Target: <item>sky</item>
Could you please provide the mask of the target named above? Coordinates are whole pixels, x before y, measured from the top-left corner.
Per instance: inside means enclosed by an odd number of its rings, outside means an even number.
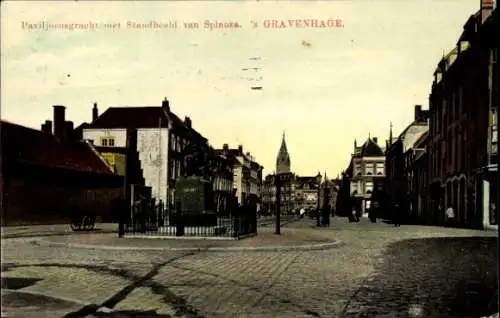
[[[393,0],[265,1],[162,1],[146,2],[66,1],[42,2],[2,1],[1,59],[1,119],[37,129],[46,120],[52,119],[52,105],[66,105],[66,118],[77,124],[90,121],[92,104],[97,101],[100,113],[110,106],[159,106],[166,96],[169,100],[172,111],[182,118],[189,116],[195,129],[208,138],[212,146],[219,148],[226,142],[235,148],[240,144],[263,166],[265,174],[275,171],[276,159],[284,130],[293,172],[303,176],[327,173],[328,177],[334,177],[348,166],[355,138],[361,145],[371,134],[384,146],[392,121],[394,134],[398,134],[413,120],[414,104],[427,108],[434,71],[440,58],[455,45],[469,16],[479,9],[480,0]],[[318,28],[290,26],[291,20],[341,21],[341,26]],[[39,21],[54,26],[64,24],[95,24],[94,29],[33,29]],[[177,24],[177,28],[145,29],[127,27],[129,23],[150,23]],[[205,21],[238,24],[239,28],[205,29]],[[279,26],[284,22],[287,27],[271,29],[273,22]],[[197,21],[200,28],[185,28]]]

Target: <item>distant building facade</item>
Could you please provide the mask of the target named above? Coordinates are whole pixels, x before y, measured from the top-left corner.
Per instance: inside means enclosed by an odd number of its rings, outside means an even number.
[[[385,213],[389,213],[388,217],[393,217],[395,212],[394,208],[397,203],[405,215],[399,217],[407,219],[415,219],[418,212],[412,208],[414,207],[411,203],[415,194],[412,189],[414,180],[413,162],[423,149],[414,149],[415,144],[428,130],[429,114],[429,110],[422,110],[421,105],[416,105],[414,109],[414,119],[412,123],[405,128],[397,138],[392,139],[392,126],[388,139],[393,141],[391,144],[388,140],[385,154],[386,169],[384,186],[387,205],[384,207]]]
[[[319,185],[317,176],[297,176],[294,178],[295,202],[295,206],[299,209],[303,208],[313,210],[317,208],[318,204],[318,196],[319,192],[318,189]]]
[[[349,180],[349,197],[360,215],[366,216],[371,204],[371,200],[374,189],[379,187],[384,182],[385,174],[385,157],[383,149],[378,144],[378,139],[375,137],[369,137],[362,146],[358,147],[356,140],[354,143],[354,149],[349,166],[343,177]]]
[[[427,150],[428,140],[428,130],[417,139],[417,140],[409,151],[407,151],[405,158],[405,171],[408,177],[407,187],[409,194],[409,208],[410,216],[416,221],[420,223],[431,224],[435,224],[435,216],[428,213],[429,208],[428,204],[429,204],[428,172],[428,155]]]
[[[255,158],[248,152],[243,152],[243,146],[239,145],[237,149],[231,149],[228,144],[224,144],[222,149],[218,149],[217,152],[232,160],[233,166],[233,189],[235,190],[235,194],[237,198],[238,204],[243,205],[249,203],[249,200],[255,200],[258,210],[260,209],[262,192],[262,173],[263,167],[257,163]]]

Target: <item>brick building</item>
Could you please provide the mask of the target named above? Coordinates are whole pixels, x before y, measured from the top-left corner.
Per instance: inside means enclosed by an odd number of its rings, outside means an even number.
[[[42,125],[43,132],[1,120],[2,172],[1,184],[2,202],[2,225],[64,223],[69,222],[72,208],[76,206],[85,213],[99,217],[104,221],[109,222],[113,220],[112,209],[112,201],[123,196],[123,178],[115,174],[112,168],[99,154],[92,144],[73,140],[72,123],[68,123],[65,119],[65,106],[54,106],[54,122],[48,121]]]
[[[429,100],[431,115],[429,134],[429,176],[431,199],[431,213],[443,220],[445,207],[451,206],[455,209],[457,222],[462,226],[483,227],[493,225],[490,219],[496,223],[496,218],[487,218],[495,199],[496,183],[496,156],[492,156],[493,127],[492,118],[493,111],[496,107],[492,92],[498,88],[498,81],[493,84],[493,69],[496,65],[497,49],[494,49],[494,44],[498,39],[498,31],[493,35],[498,28],[498,20],[491,21],[492,2],[483,1],[481,9],[467,20],[464,26],[464,30],[456,45],[438,64]]]

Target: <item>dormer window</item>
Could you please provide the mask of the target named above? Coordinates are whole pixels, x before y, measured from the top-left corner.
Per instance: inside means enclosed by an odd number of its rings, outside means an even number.
[[[113,137],[102,137],[101,140],[101,146],[106,147],[114,147],[115,143],[115,141]]]

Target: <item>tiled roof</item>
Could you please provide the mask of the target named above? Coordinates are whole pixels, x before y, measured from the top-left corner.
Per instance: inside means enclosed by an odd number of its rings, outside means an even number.
[[[425,142],[426,142],[429,135],[427,130],[420,136],[414,144],[414,147],[418,148],[422,148],[420,147],[425,146]]]
[[[161,106],[121,107],[110,107],[93,122],[82,128],[150,128],[167,127],[168,122],[167,121],[164,110]],[[172,120],[173,128],[176,129],[188,130],[200,139],[208,140],[193,128],[188,128],[184,122],[175,114],[169,111],[167,116]]]
[[[368,140],[363,144],[360,155],[363,157],[371,157],[384,156],[384,154],[379,145],[372,140],[372,138],[368,138]]]
[[[161,125],[167,126],[167,122],[162,107],[156,106],[148,106],[144,107],[110,107],[93,122],[89,124],[87,128],[158,128],[160,125],[160,118],[161,120]],[[176,116],[172,116],[173,121],[182,124],[182,121]]]
[[[317,183],[316,176],[305,177],[301,177],[297,176],[295,180],[298,189],[299,188],[305,188],[303,187],[308,184],[309,188],[313,188],[317,187]]]
[[[114,174],[106,165],[93,151],[88,144],[81,142],[77,142],[65,144],[59,143],[53,136],[34,129],[11,123],[1,120],[0,124],[2,155],[4,161],[11,161],[28,163],[41,166],[51,167],[110,175]]]

